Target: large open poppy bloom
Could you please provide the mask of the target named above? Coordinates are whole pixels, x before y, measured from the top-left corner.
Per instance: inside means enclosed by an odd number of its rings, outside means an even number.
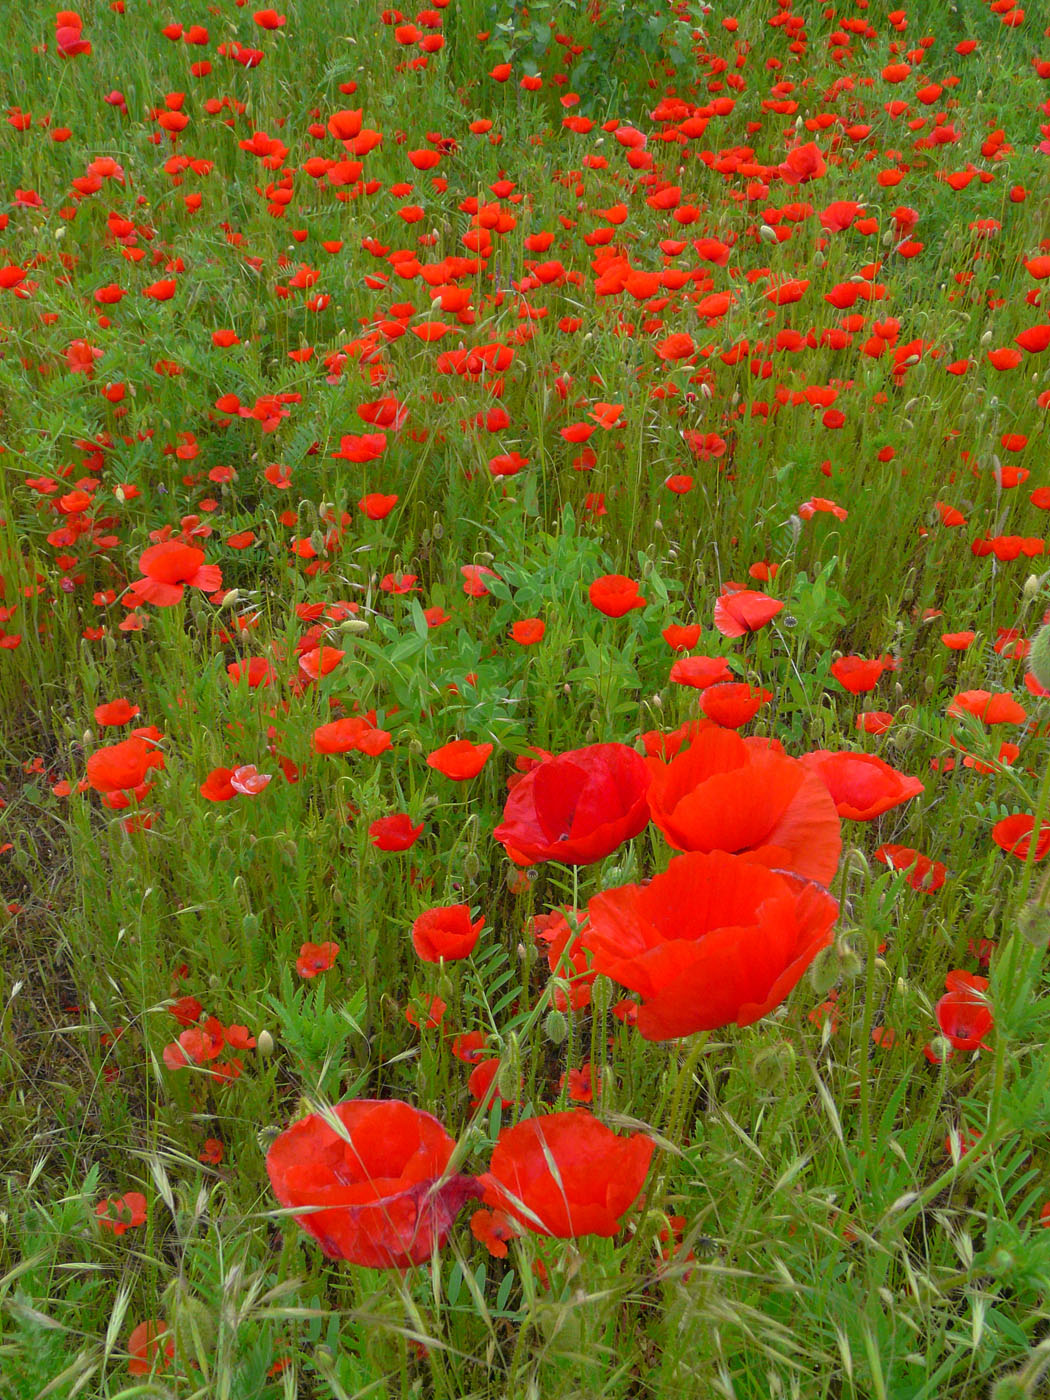
[[[458,1173],[442,1179],[456,1144],[436,1118],[401,1101],[351,1100],[335,1106],[332,1111],[346,1131],[341,1134],[315,1113],[292,1125],[275,1140],[267,1155],[267,1171],[275,1194],[283,1207],[316,1208],[294,1218],[318,1242],[327,1256],[372,1268],[407,1268],[429,1258],[435,1245],[442,1247],[457,1213],[467,1200],[481,1195],[476,1179]]]
[[[147,602],[159,606],[174,606],[181,600],[186,586],[196,587],[208,592],[215,592],[222,587],[221,569],[216,565],[204,565],[204,551],[177,540],[170,540],[151,546],[140,557],[139,566],[144,577],[130,585],[128,592],[137,602]]]
[[[826,885],[833,879],[841,851],[841,825],[829,793],[816,774],[808,773],[801,763],[759,738],[743,738],[732,730],[711,727],[698,730],[691,744],[667,763],[655,758],[645,761],[651,777],[648,796],[651,817],[671,845],[681,851],[749,852],[768,866],[793,870],[805,877]]]
[[[844,751],[837,752],[817,750],[799,757],[801,762],[824,781],[835,803],[839,816],[856,821],[869,821],[924,791],[924,786],[918,779],[902,773],[874,755]]]
[[[627,745],[612,743],[589,746],[547,758],[530,770],[513,787],[505,805],[503,819],[493,833],[495,840],[503,844],[509,857],[522,866],[554,859],[569,865],[589,865],[601,859],[644,828],[650,816],[646,795],[650,776],[644,759]]]
[[[630,884],[598,894],[588,902],[589,923],[580,936],[593,954],[595,969],[633,991],[641,1001],[636,1024],[644,1039],[661,1042],[733,1024],[746,1027],[781,1005],[819,951],[830,943],[838,905],[825,889],[792,873],[767,868],[752,857],[715,852],[691,852],[672,860],[666,871],[644,886]]]
[[[119,743],[99,748],[88,758],[86,769],[87,781],[92,788],[104,794],[142,789],[146,782],[146,776],[150,769],[166,767],[164,755],[158,746],[138,734]]]
[[[535,1233],[564,1239],[588,1235],[611,1237],[621,1228],[622,1219],[640,1194],[654,1150],[654,1142],[640,1132],[621,1138],[585,1110],[573,1110],[525,1120],[501,1132],[491,1157],[490,1170],[481,1177],[486,1205],[505,1212]]]

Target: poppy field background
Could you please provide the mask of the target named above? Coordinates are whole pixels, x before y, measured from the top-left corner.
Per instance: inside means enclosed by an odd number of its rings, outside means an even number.
[[[1037,1395],[1050,1359],[1050,1008],[1046,999],[1050,826],[1046,416],[1050,405],[1050,28],[1031,3],[617,5],[453,0],[405,13],[363,3],[180,6],[99,0],[75,12],[23,7],[9,16],[0,129],[0,880],[4,970],[0,1008],[0,1394],[18,1397],[520,1397],[809,1396],[914,1400]]]

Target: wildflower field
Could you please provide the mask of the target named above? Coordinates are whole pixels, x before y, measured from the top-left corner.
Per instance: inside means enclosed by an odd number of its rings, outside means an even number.
[[[1050,593],[1045,524],[1050,506],[1050,14],[1009,0],[742,1],[444,0],[404,13],[359,0],[246,1],[88,0],[79,12],[9,4],[0,103],[0,1397],[167,1400],[767,1400],[1019,1400],[1044,1394],[1050,1359]]]

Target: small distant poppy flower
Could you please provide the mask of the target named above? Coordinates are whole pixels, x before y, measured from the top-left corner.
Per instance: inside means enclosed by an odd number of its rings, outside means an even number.
[[[953,633],[945,633],[941,635],[941,641],[949,650],[964,651],[972,644],[976,637],[976,633],[972,631],[964,631]]]
[[[334,964],[339,952],[339,945],[330,941],[319,944],[305,942],[301,947],[296,963],[296,971],[302,979],[312,979],[322,972],[329,970]]]
[[[195,587],[207,592],[215,592],[222,588],[222,575],[218,565],[204,565],[204,551],[177,540],[171,540],[154,545],[144,551],[139,561],[139,568],[145,577],[131,584],[127,592],[139,603],[147,602],[159,607],[175,606],[182,598],[186,586]]]
[[[511,639],[520,646],[532,646],[541,641],[545,633],[546,627],[544,621],[538,617],[519,620],[512,625],[510,632]]]
[[[339,1125],[339,1132],[319,1114],[312,1114],[291,1126],[274,1141],[267,1155],[267,1170],[274,1193],[283,1207],[314,1209],[295,1217],[298,1224],[319,1243],[326,1256],[368,1267],[405,1269],[428,1260],[435,1248],[441,1248],[462,1205],[481,1194],[480,1185],[469,1176],[447,1172],[456,1143],[436,1118],[401,1101],[350,1100],[330,1110]]]
[[[501,576],[485,566],[477,564],[463,565],[460,570],[464,580],[463,585],[463,592],[469,597],[480,598],[490,596],[490,590],[486,587],[485,579],[489,578],[502,581]]]
[[[198,1157],[199,1162],[209,1165],[220,1165],[225,1157],[225,1147],[220,1139],[209,1137],[203,1141]]]
[[[639,594],[639,586],[635,581],[623,575],[614,574],[601,576],[590,584],[587,594],[592,605],[606,616],[619,619],[632,610],[643,608],[646,604],[646,599]]]
[[[739,729],[752,720],[763,705],[773,698],[771,692],[744,682],[734,682],[713,685],[703,690],[700,697],[700,707],[704,715],[720,726],[732,729]]]
[[[673,663],[669,675],[669,682],[702,690],[712,685],[731,682],[734,678],[727,661],[724,657],[689,656],[680,658]]]
[[[231,800],[238,794],[230,780],[234,770],[226,767],[217,767],[210,772],[200,788],[201,795],[208,801],[219,802]]]
[[[414,825],[410,816],[405,813],[396,813],[374,820],[369,827],[369,838],[372,845],[381,850],[388,851],[403,851],[413,846],[424,830],[424,822]]]
[[[369,493],[362,497],[358,503],[359,508],[370,520],[379,521],[389,515],[396,505],[399,498],[396,494],[386,495],[379,493]]]
[[[701,624],[695,623],[684,625],[670,624],[662,630],[661,635],[673,651],[687,651],[697,644],[702,631]]]
[[[313,734],[313,749],[320,754],[334,754],[358,751],[375,758],[391,746],[392,741],[389,733],[376,727],[374,723],[375,715],[372,711],[371,717],[351,716],[342,718],[317,727]]]
[[[131,705],[127,699],[121,698],[116,700],[103,703],[97,706],[94,712],[95,722],[104,727],[115,726],[121,726],[129,722],[140,714],[140,707]]]
[[[316,681],[332,672],[346,656],[345,650],[326,646],[316,646],[299,655],[299,670],[310,679]]]
[[[228,780],[231,788],[237,793],[244,795],[256,795],[264,790],[272,780],[272,775],[259,772],[254,764],[239,766],[230,771]]]
[[[912,848],[900,845],[883,844],[874,853],[874,858],[896,870],[909,872],[907,882],[912,889],[925,894],[933,893],[945,884],[946,868],[942,862],[933,860]]]
[[[896,668],[890,657],[882,657],[870,660],[857,656],[845,656],[834,661],[830,669],[833,677],[851,694],[861,694],[874,689],[884,670]]]
[[[416,954],[424,962],[455,961],[470,957],[485,922],[484,915],[472,923],[470,907],[464,904],[434,907],[419,915],[413,923],[412,940]]]
[[[431,752],[427,757],[426,761],[429,766],[454,781],[466,781],[476,776],[484,766],[494,749],[493,743],[474,744],[465,738],[451,742]]]
[[[856,716],[855,726],[858,730],[873,735],[879,735],[884,733],[892,726],[895,717],[891,712],[863,711]]]
[[[651,777],[648,797],[653,822],[676,850],[748,854],[771,867],[789,869],[827,886],[833,878],[841,851],[841,826],[831,797],[819,777],[763,739],[743,738],[728,728],[710,727],[697,731],[688,745],[667,762],[654,757],[644,761]]]
[[[163,1320],[151,1319],[135,1325],[128,1337],[127,1348],[129,1355],[128,1371],[132,1376],[147,1375],[155,1368],[163,1369],[174,1359],[174,1339],[168,1335],[167,1325]]]
[[[940,1031],[955,1049],[966,1051],[990,1048],[983,1044],[984,1038],[994,1028],[994,1019],[985,996],[989,984],[985,978],[960,970],[948,972],[946,979],[947,993],[936,1002],[935,1015]]]
[[[409,1004],[404,1013],[406,1021],[418,1029],[431,1030],[440,1026],[447,1009],[447,1004],[439,995],[429,997],[419,997]]]
[[[644,759],[627,745],[615,744],[593,745],[544,759],[518,780],[507,798],[502,820],[493,833],[494,839],[503,845],[509,857],[519,865],[529,865],[553,859],[570,865],[589,865],[607,856],[642,830],[650,817],[646,794],[650,780]]]
[[[481,1179],[484,1203],[506,1213],[534,1233],[565,1239],[591,1235],[612,1238],[642,1190],[654,1150],[653,1140],[638,1132],[622,1138],[583,1109],[528,1119],[500,1132],[488,1170]]]
[[[121,1197],[102,1200],[96,1207],[96,1215],[102,1227],[118,1236],[123,1235],[129,1227],[136,1227],[145,1223],[147,1212],[147,1198],[139,1192],[131,1191]]]
[[[820,777],[830,792],[840,817],[857,821],[869,821],[924,791],[924,786],[918,779],[901,773],[876,756],[845,751],[837,752],[818,750],[800,756],[800,761]]]
[[[681,855],[646,885],[628,884],[595,896],[588,903],[589,922],[582,936],[598,971],[636,993],[641,1003],[636,1024],[643,1038],[658,1042],[730,1025],[747,1026],[762,1018],[785,1000],[821,948],[828,946],[839,905],[822,886],[788,871],[769,869],[752,858],[715,850]]]
[[[714,614],[714,625],[722,635],[729,637],[739,637],[759,630],[770,622],[784,607],[784,603],[758,591],[747,589],[743,589],[722,594],[715,603]]]

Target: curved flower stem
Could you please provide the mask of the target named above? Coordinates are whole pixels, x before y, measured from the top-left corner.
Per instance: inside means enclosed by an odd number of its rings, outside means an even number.
[[[688,1099],[688,1091],[691,1086],[694,1072],[704,1053],[710,1036],[710,1031],[705,1030],[696,1035],[689,1053],[679,1070],[672,1094],[665,1136],[674,1143],[681,1133]]]

